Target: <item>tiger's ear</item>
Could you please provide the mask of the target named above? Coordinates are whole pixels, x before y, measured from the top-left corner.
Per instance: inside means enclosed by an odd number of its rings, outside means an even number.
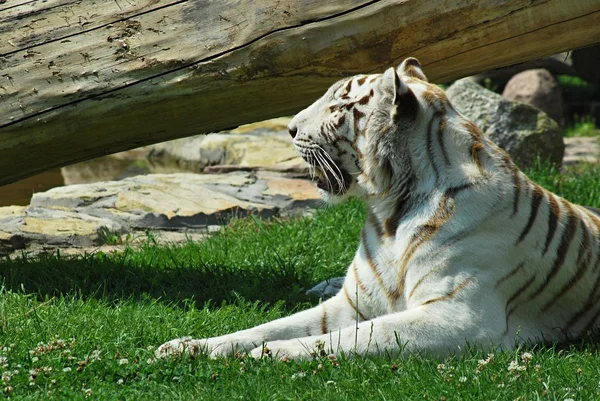
[[[401,79],[394,68],[390,68],[384,72],[383,76],[384,82],[388,82],[388,85],[392,86],[393,90],[392,102],[394,109],[392,112],[392,118],[395,122],[401,119],[407,119],[414,120],[417,116],[419,108],[419,104],[415,95],[408,85]]]
[[[422,80],[428,82],[428,80],[421,68],[421,66],[417,59],[412,57],[409,57],[400,64],[397,69],[397,73],[402,76],[406,76]]]

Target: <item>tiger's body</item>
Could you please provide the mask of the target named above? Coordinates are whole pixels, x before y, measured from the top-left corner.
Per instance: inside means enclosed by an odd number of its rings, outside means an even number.
[[[359,248],[348,270],[342,290],[336,296],[311,309],[243,331],[203,340],[177,339],[162,345],[157,352],[161,356],[184,352],[223,356],[246,350],[256,357],[264,354],[263,343],[273,356],[307,358],[317,345],[328,352],[368,354],[418,352],[440,355],[459,350],[467,344],[488,347],[492,344],[510,348],[523,341],[560,341],[578,337],[597,326],[600,313],[600,218],[591,211],[550,193],[528,179],[513,163],[508,156],[452,107],[441,88],[428,83],[416,59],[408,58],[396,69],[390,68],[384,74],[360,75],[334,84],[322,98],[296,116],[288,126],[298,152],[320,176],[317,184],[326,200],[337,201],[352,195],[366,199],[370,212],[362,232]]]

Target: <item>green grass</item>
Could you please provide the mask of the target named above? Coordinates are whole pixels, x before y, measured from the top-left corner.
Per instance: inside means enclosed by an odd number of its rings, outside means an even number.
[[[413,356],[405,359],[386,357],[331,361],[325,358],[301,363],[234,359],[213,360],[184,358],[167,361],[152,361],[155,347],[166,340],[185,335],[204,337],[218,335],[260,324],[310,306],[303,292],[320,280],[342,274],[353,255],[365,213],[364,204],[356,201],[319,211],[315,217],[265,222],[250,218],[236,221],[207,241],[174,247],[157,246],[151,234],[143,247],[116,254],[99,254],[76,258],[55,256],[32,259],[26,257],[0,260],[0,347],[0,394],[10,399],[126,399],[163,400],[194,399],[289,400],[340,399],[373,400],[444,399],[451,400],[600,399],[600,354],[595,343],[576,344],[562,349],[542,347],[531,349],[531,361],[523,351],[497,352],[491,359],[483,351],[471,350],[460,356],[441,360]],[[577,203],[600,207],[600,172],[597,167],[586,165],[561,176],[557,169],[539,164],[528,173],[544,186]]]
[[[569,87],[584,88],[590,86],[588,82],[581,78],[577,76],[565,75],[562,74],[557,76],[559,84],[564,87]]]
[[[564,136],[568,137],[591,137],[600,136],[600,131],[597,127],[594,119],[588,116],[582,118],[576,119],[572,126],[566,128]]]

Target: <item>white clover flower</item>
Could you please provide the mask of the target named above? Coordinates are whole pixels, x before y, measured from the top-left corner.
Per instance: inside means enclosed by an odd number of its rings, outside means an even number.
[[[90,360],[95,361],[101,360],[100,353],[100,351],[98,350],[93,350],[89,358]]]
[[[463,376],[462,376],[458,379],[459,381],[459,382],[463,383],[467,381],[467,377]]]
[[[303,372],[297,372],[299,373],[295,373],[291,375],[291,379],[296,380],[294,379],[305,377],[306,374]]]
[[[35,363],[39,361],[39,357],[35,356],[33,357],[32,358],[32,362]]]
[[[532,358],[533,357],[531,353],[527,352],[525,352],[521,354],[521,358],[522,362],[526,363],[526,364],[530,362]]]
[[[2,380],[5,384],[11,381],[13,374],[12,376],[11,372],[5,371],[4,373],[3,371],[1,378]]]
[[[70,367],[65,367],[64,369],[63,367],[63,372],[71,372],[72,370],[72,368]]]
[[[508,367],[508,371],[510,372],[517,371],[517,372],[526,370],[526,366],[520,365],[519,364],[516,360],[512,360],[509,365]]]
[[[119,365],[124,365],[129,363],[129,360],[127,358],[123,358],[119,360]]]
[[[117,384],[121,385],[125,382],[124,381],[121,377],[117,382]]]

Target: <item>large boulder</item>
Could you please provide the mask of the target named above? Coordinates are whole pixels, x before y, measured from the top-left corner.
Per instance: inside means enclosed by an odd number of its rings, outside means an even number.
[[[561,131],[556,122],[543,112],[530,105],[508,100],[497,94],[484,88],[469,78],[457,81],[448,88],[447,95],[455,108],[467,118],[472,121],[487,135],[502,148],[506,150],[521,167],[529,167],[538,155],[542,158],[558,165],[562,163],[565,147]]]
[[[513,100],[533,105],[547,114],[558,123],[562,125],[563,119],[563,102],[561,89],[558,82],[548,70],[544,69],[532,69],[517,74],[509,80],[502,94],[507,100]]]

